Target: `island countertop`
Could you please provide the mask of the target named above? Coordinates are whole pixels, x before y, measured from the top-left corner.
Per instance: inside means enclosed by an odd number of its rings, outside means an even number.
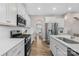
[[[75,37],[74,39],[70,39],[70,37],[72,36],[68,35],[50,35],[50,37],[54,38],[54,39],[68,47],[79,53],[79,44],[70,44],[63,41],[55,37],[64,37],[69,39],[69,40],[73,40],[79,42],[79,37]]]

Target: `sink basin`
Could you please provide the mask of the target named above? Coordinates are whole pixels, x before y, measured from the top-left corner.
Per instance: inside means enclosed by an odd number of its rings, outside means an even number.
[[[56,37],[59,39],[67,43],[72,44],[79,44],[79,42],[78,42],[71,40],[68,39],[63,37]]]

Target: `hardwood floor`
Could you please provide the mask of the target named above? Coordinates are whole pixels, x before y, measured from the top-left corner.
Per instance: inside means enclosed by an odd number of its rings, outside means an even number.
[[[32,45],[31,49],[31,53],[30,56],[51,56],[52,55],[49,47],[46,43],[47,42],[42,41],[42,38],[41,40],[38,36],[37,39],[36,38]]]

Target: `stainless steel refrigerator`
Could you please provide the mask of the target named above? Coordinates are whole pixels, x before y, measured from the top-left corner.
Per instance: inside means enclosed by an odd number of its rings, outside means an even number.
[[[58,35],[58,23],[45,23],[45,38],[47,43],[49,44],[50,41],[49,38],[50,35]]]
[[[52,23],[52,27],[51,32],[52,30],[51,34],[54,35],[58,35],[58,23]]]

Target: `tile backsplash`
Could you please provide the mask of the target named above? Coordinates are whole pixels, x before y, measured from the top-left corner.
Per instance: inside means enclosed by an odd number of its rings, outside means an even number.
[[[0,37],[1,41],[3,39],[10,39],[10,31],[13,30],[22,30],[24,28],[18,27],[12,27],[4,26],[0,26]],[[24,29],[26,29],[25,27]]]

